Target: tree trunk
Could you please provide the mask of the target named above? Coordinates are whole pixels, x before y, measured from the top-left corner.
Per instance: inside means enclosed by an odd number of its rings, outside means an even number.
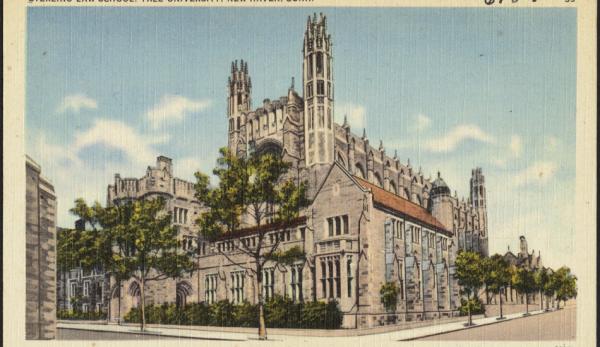
[[[259,321],[258,336],[259,340],[267,340],[267,333],[265,321],[264,310],[263,286],[262,281],[262,269],[259,263],[260,259],[256,259],[257,263],[256,269],[257,273],[256,277],[258,292],[258,301]]]
[[[120,326],[121,323],[121,319],[120,315],[121,311],[121,301],[122,289],[122,285],[121,280],[119,280],[118,285],[119,285],[118,292],[118,310],[117,321]]]
[[[140,299],[141,307],[141,331],[144,331],[146,321],[145,320],[145,284],[144,277],[142,274],[141,279]]]
[[[543,295],[541,290],[539,291],[540,303],[540,310],[543,310]]]
[[[528,305],[529,301],[528,298],[528,294],[525,294],[525,298],[526,310],[526,314],[530,313],[528,311]]]
[[[502,299],[502,293],[500,293],[500,302],[499,306],[500,312],[500,319],[504,318],[503,317],[503,309],[502,302],[503,304]]]
[[[471,326],[472,324],[471,307],[470,298],[470,294],[467,294],[467,301],[468,319],[468,326]]]

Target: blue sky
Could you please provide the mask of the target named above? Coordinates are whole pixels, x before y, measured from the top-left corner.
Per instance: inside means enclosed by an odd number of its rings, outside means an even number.
[[[573,264],[574,228],[576,52],[576,13],[574,9],[376,9],[102,8],[28,8],[27,54],[26,149],[42,165],[44,174],[55,184],[59,200],[58,225],[71,226],[74,219],[67,212],[76,196],[105,203],[106,188],[117,171],[123,176],[140,177],[160,153],[173,158],[176,176],[192,180],[194,170],[211,171],[219,147],[226,145],[226,83],[232,59],[245,59],[253,82],[253,105],[285,95],[293,75],[300,86],[302,39],[308,13],[325,11],[334,46],[335,116],[339,122],[346,113],[355,132],[361,134],[363,126],[375,146],[381,138],[389,154],[397,150],[401,161],[423,169],[426,177],[440,171],[451,188],[466,198],[471,167],[482,166],[487,180],[491,253],[518,249],[518,235],[525,234],[532,249],[540,249],[547,265]]]

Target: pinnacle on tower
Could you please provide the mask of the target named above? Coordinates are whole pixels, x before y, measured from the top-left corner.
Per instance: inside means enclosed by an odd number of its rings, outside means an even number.
[[[383,151],[384,149],[382,140],[380,140],[379,149],[379,151]]]
[[[367,129],[363,128],[363,133],[362,138],[363,140],[367,138],[366,130]]]

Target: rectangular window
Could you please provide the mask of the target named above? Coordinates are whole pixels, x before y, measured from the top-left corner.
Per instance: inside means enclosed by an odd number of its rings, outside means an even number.
[[[313,129],[314,125],[314,108],[309,108],[308,119],[308,127],[309,129]]]
[[[322,261],[321,264],[321,281],[322,293],[322,297],[325,298],[327,297],[327,283],[326,278],[327,274],[326,269],[326,265],[324,261]]]
[[[328,262],[328,296],[329,298],[333,298],[334,297],[333,286],[334,282],[333,271],[333,263],[330,259]]]
[[[210,274],[212,275],[207,275],[205,278],[205,300],[208,304],[212,304],[216,302],[217,284],[218,279],[217,274]]]
[[[318,111],[319,127],[321,127],[321,128],[325,126],[324,111],[324,107],[322,106],[318,106]]]
[[[291,297],[293,301],[302,301],[302,267],[299,265],[292,265],[290,271],[290,277]]]
[[[231,272],[231,299],[234,304],[241,304],[244,300],[244,293],[245,273],[242,271]]]
[[[342,297],[341,296],[340,275],[340,271],[341,273],[340,266],[340,261],[341,260],[337,259],[335,261],[335,276],[334,280],[335,282],[336,296],[334,297],[338,298]]]
[[[329,218],[327,219],[328,227],[328,234],[331,238],[334,234],[334,223],[333,218]]]
[[[335,235],[341,235],[341,231],[342,227],[341,222],[341,218],[339,217],[335,217]]]
[[[270,268],[268,269],[264,269],[263,272],[262,282],[263,284],[263,294],[264,300],[268,300],[272,298],[274,294],[274,268]]]
[[[404,300],[404,274],[403,276],[404,268],[403,262],[402,260],[398,260],[398,273],[399,285],[399,289],[400,299],[403,300]]]
[[[327,85],[327,95],[330,99],[332,97],[331,88],[331,82],[328,82]]]
[[[349,234],[349,228],[348,215],[345,215],[342,217],[343,221],[343,233],[345,234]]]
[[[89,312],[89,305],[87,304],[83,304],[82,307],[83,312],[85,313]]]
[[[347,294],[348,298],[352,298],[353,275],[354,275],[352,263],[352,257],[348,256],[347,259]]]
[[[328,107],[327,110],[327,125],[328,129],[331,129],[332,119],[332,115],[331,108]]]
[[[75,296],[76,294],[76,284],[77,283],[73,282],[71,284],[70,292],[70,296]]]
[[[320,96],[325,95],[324,81],[322,80],[318,80],[317,83],[317,95]]]
[[[84,281],[83,288],[83,296],[89,296],[89,288],[90,282],[88,281]]]

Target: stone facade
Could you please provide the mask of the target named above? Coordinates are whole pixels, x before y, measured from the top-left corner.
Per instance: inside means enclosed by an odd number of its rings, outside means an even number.
[[[381,141],[378,148],[372,147],[364,129],[362,136],[355,135],[346,121],[341,125],[334,123],[333,67],[331,37],[327,34],[326,17],[308,17],[303,47],[303,70],[302,97],[294,90],[294,80],[286,95],[273,101],[266,99],[260,107],[253,110],[251,100],[252,85],[247,62],[232,62],[228,84],[228,148],[239,157],[254,153],[277,153],[293,165],[290,172],[309,183],[310,206],[302,211],[300,217],[289,225],[266,224],[260,227],[266,234],[266,248],[278,242],[282,250],[297,246],[305,252],[307,260],[288,265],[266,263],[262,276],[263,295],[268,298],[275,294],[287,296],[295,300],[336,300],[344,314],[343,327],[362,328],[385,324],[454,316],[460,304],[458,284],[454,278],[454,262],[459,249],[475,250],[487,256],[487,222],[485,182],[481,168],[472,170],[468,200],[453,195],[439,173],[436,179],[425,178],[421,169],[415,170],[409,162],[402,164],[397,155],[389,157]],[[244,300],[254,303],[259,299],[252,272],[244,270],[253,262],[239,248],[255,245],[258,228],[247,222],[238,233],[214,242],[193,238],[193,217],[182,225],[182,247],[194,249],[199,270],[187,278],[148,284],[148,303],[177,302],[213,302],[225,299],[238,303]],[[193,184],[179,180],[182,190],[178,189],[172,176],[170,159],[159,157],[157,167],[149,169],[143,179],[122,179],[118,176],[108,190],[108,203],[160,195],[169,198],[168,209],[177,215],[175,208],[188,209],[190,217],[202,210],[193,197]],[[139,284],[131,280],[112,290],[111,317],[117,319],[139,303]],[[381,285],[393,281],[400,288],[397,310],[387,312],[380,301]]]
[[[26,289],[26,339],[54,339],[56,335],[56,216],[57,201],[52,184],[41,176],[41,167],[30,158],[26,156]]]
[[[107,187],[107,206],[114,205],[137,199],[147,199],[162,197],[167,201],[165,209],[171,213],[173,224],[179,229],[179,245],[184,250],[191,249],[195,242],[197,233],[194,229],[194,222],[201,210],[201,206],[194,196],[195,192],[193,183],[174,177],[172,167],[172,159],[160,155],[154,167],[148,166],[145,176],[139,178],[121,178],[119,174],[115,175],[114,184]],[[107,307],[108,315],[112,320],[118,320],[132,308],[139,303],[139,286],[136,281],[131,280],[118,284],[112,278],[107,285],[109,298]],[[165,280],[158,283],[148,283],[146,300],[149,304],[167,302],[175,302],[177,298],[177,290],[184,290],[186,297],[189,292],[188,285],[177,283],[173,280]]]

